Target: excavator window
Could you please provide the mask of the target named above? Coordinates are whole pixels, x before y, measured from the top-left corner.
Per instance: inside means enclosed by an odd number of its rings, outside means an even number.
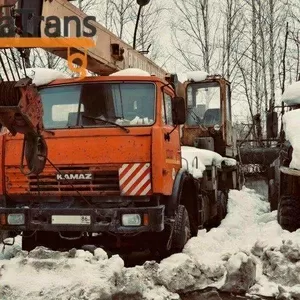
[[[162,115],[164,124],[171,125],[173,125],[172,114],[172,97],[169,95],[165,93],[163,94],[164,98],[162,110]]]
[[[187,125],[201,125],[208,126],[221,125],[221,102],[220,87],[219,83],[215,82],[205,82],[201,83],[192,83],[188,85],[187,92]]]
[[[106,123],[96,118],[98,118],[118,123],[120,125],[128,126],[145,125],[150,125],[154,124],[155,118],[155,101],[156,97],[155,90],[155,85],[152,83],[109,83],[94,83],[47,87],[40,90],[41,95],[44,107],[44,124],[46,129],[81,127],[93,127],[114,126],[110,123]]]

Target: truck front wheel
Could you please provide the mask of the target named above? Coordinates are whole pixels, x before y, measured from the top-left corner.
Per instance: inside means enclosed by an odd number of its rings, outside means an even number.
[[[172,242],[172,249],[175,251],[182,251],[182,250],[187,242],[191,237],[191,230],[190,226],[189,217],[187,210],[184,205],[179,205],[176,212],[175,222],[173,231]]]
[[[278,208],[278,223],[281,225],[282,229],[290,231],[290,232],[295,231],[300,228],[300,198],[298,198],[294,196],[282,196],[279,203]]]
[[[35,248],[37,245],[36,237],[36,233],[33,234],[32,232],[23,232],[22,239],[22,250],[30,252],[31,250],[35,249]]]

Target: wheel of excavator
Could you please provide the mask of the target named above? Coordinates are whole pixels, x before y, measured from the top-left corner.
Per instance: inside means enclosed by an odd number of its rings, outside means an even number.
[[[277,219],[279,224],[281,225],[282,229],[287,230],[291,232],[295,231],[300,228],[300,198],[298,197],[293,196],[289,195],[281,196],[278,207]]]

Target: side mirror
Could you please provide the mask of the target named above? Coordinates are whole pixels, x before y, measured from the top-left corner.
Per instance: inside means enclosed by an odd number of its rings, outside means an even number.
[[[278,136],[278,116],[277,112],[267,112],[266,119],[267,138],[277,138]]]
[[[176,125],[181,125],[185,123],[186,119],[186,111],[185,102],[183,97],[174,97],[172,100],[172,116],[173,124]]]

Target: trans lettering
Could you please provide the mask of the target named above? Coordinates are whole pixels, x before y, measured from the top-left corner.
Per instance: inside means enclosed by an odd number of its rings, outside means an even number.
[[[96,21],[96,17],[92,16],[87,16],[81,20],[78,16],[68,16],[61,19],[56,16],[49,16],[47,17],[34,15],[34,10],[28,9],[15,9],[16,13],[22,18],[23,27],[23,32],[27,32],[28,24],[29,19],[34,25],[35,31],[40,28],[39,24],[43,21],[46,25],[44,31],[44,35],[49,38],[58,37],[70,37],[69,29],[72,22],[76,25],[76,32],[75,37],[93,37],[96,35],[97,31],[96,27],[89,22]],[[0,19],[0,37],[15,37],[15,19],[11,16],[2,16]],[[39,34],[37,31],[32,34],[37,37]],[[85,31],[86,28],[89,31]]]

